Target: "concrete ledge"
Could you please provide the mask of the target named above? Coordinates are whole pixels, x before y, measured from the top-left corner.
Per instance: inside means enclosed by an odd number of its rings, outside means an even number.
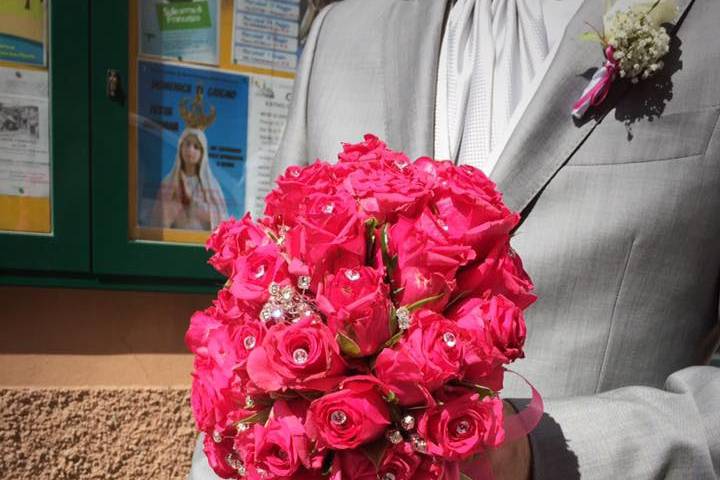
[[[44,388],[0,387],[0,480],[76,479],[131,479],[140,480],[185,478],[189,470],[195,435],[189,400],[189,387],[50,387]]]

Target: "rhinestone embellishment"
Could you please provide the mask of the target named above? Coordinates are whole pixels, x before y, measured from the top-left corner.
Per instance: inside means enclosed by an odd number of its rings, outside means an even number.
[[[470,428],[470,426],[469,422],[465,420],[462,420],[457,424],[455,429],[457,434],[462,435],[468,432]]]
[[[253,276],[257,279],[261,278],[265,275],[266,271],[266,269],[265,265],[260,265]]]
[[[340,426],[345,424],[347,420],[347,415],[341,410],[335,410],[331,415],[330,419],[333,424]]]
[[[402,330],[407,330],[409,327],[411,322],[410,311],[405,307],[401,307],[397,309],[396,314],[398,323],[398,327]]]
[[[411,444],[414,449],[415,450],[421,453],[426,453],[427,449],[427,446],[426,441],[416,434],[411,435]]]
[[[298,276],[297,284],[299,289],[304,290],[308,289],[310,286],[310,277],[306,276],[300,276],[299,278]]]
[[[265,323],[271,322],[279,323],[287,321],[294,322],[300,317],[310,315],[306,312],[314,313],[313,307],[311,306],[309,298],[303,293],[298,292],[290,285],[281,286],[273,281],[269,287],[270,298],[263,306],[260,313],[260,319]],[[298,282],[299,287],[309,286],[310,281],[309,277],[299,277]]]
[[[405,415],[401,420],[401,426],[404,430],[408,431],[413,429],[415,426],[415,418],[411,415]]]
[[[293,351],[293,360],[295,364],[299,365],[303,365],[307,362],[308,358],[308,351],[302,348],[299,348]]]
[[[345,273],[346,278],[351,281],[357,281],[361,276],[359,272],[355,270],[347,270]]]
[[[393,444],[398,444],[402,442],[403,440],[402,433],[398,430],[396,430],[392,429],[394,430],[389,430],[386,435],[387,439]]]
[[[246,349],[246,350],[250,350],[254,348],[256,345],[256,338],[251,335],[246,337],[245,338],[243,342]]]
[[[443,341],[447,346],[451,348],[456,346],[457,342],[457,339],[454,333],[450,332],[445,332],[442,337]]]

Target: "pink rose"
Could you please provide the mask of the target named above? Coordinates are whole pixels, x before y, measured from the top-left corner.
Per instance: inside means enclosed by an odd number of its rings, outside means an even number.
[[[479,298],[471,298],[462,302],[449,317],[457,321],[458,325],[467,330],[472,332],[475,338],[487,337],[503,358],[503,363],[511,362],[518,358],[524,358],[523,346],[526,336],[526,327],[522,310],[501,294]]]
[[[301,391],[316,390],[326,392],[334,388],[343,378],[346,368],[346,364],[340,355],[339,348],[332,333],[328,327],[320,322],[312,320],[306,320],[291,324],[276,324],[269,329],[261,345],[252,350],[247,362],[247,370],[251,380],[259,387],[270,392],[292,389]]]
[[[311,437],[317,440],[320,445],[337,450],[351,449],[381,437],[390,422],[390,414],[388,406],[382,395],[378,382],[365,377],[355,377],[344,383],[341,390],[328,394],[315,400],[311,404],[307,422],[308,432]]]
[[[477,264],[469,266],[458,273],[458,290],[469,293],[476,297],[482,297],[487,294],[493,295],[502,294],[520,308],[524,310],[538,298],[532,292],[534,286],[524,269],[520,258],[512,249],[509,244],[509,238],[492,249],[484,260]]]
[[[207,355],[207,341],[212,331],[220,328],[224,328],[224,323],[217,318],[214,308],[210,307],[203,311],[198,311],[193,314],[190,320],[190,324],[185,334],[185,341],[186,345],[191,352],[197,354]]]
[[[300,418],[293,416],[271,418],[266,425],[255,424],[254,429],[255,444],[254,455],[254,470],[267,472],[270,478],[290,478],[302,467],[310,467],[310,453],[311,447],[310,442],[306,435],[304,427]]]
[[[433,204],[438,216],[450,238],[464,245],[469,245],[474,248],[479,258],[486,256],[490,250],[505,239],[518,223],[520,218],[519,214],[510,211],[499,199],[495,202],[490,202],[482,198],[466,194],[464,195],[454,195],[438,198]]]
[[[375,480],[379,479],[377,470],[375,466],[368,456],[359,449],[352,450],[340,450],[335,452],[333,459],[333,463],[329,480]]]
[[[239,300],[226,289],[221,289],[217,297],[213,302],[213,306],[202,312],[198,312],[193,316],[185,338],[189,349],[195,353],[201,352],[206,343],[211,330],[216,329],[224,329],[224,333],[237,347],[235,351],[237,362],[236,367],[245,368],[245,363],[251,350],[262,342],[267,328],[258,319],[257,307],[247,302]]]
[[[393,475],[396,480],[412,480],[422,460],[421,456],[416,453],[409,442],[402,442],[387,449],[380,465],[377,477],[382,479],[388,473]]]
[[[211,358],[202,356],[196,354],[192,375],[191,406],[198,430],[209,432],[214,430],[216,425],[224,425],[226,419],[234,408],[233,396],[229,392],[233,374],[226,369],[219,368]]]
[[[240,346],[235,335],[236,329],[221,322],[211,315],[212,308],[202,312],[196,312],[191,319],[191,324],[186,335],[186,342],[191,351],[195,354],[192,381],[191,404],[198,429],[204,431],[211,431],[218,426],[223,427],[228,417],[235,409],[235,402],[238,396],[238,372],[236,368],[242,355]]]
[[[268,244],[252,250],[248,255],[238,257],[235,263],[234,273],[231,279],[230,292],[239,299],[258,303],[266,301],[269,297],[268,288],[271,282],[281,283],[289,278],[287,264],[276,244]]]
[[[453,162],[447,160],[443,161],[435,161],[427,157],[422,157],[415,160],[414,165],[419,176],[424,176],[423,181],[430,183],[435,197],[442,198],[449,195],[456,196],[465,196],[477,198],[483,201],[499,207],[502,203],[502,196],[497,190],[495,184],[481,171],[473,166],[467,165],[456,166]]]
[[[425,306],[440,312],[449,299],[449,295],[455,288],[455,279],[458,269],[467,264],[475,258],[475,252],[470,246],[459,244],[448,235],[438,218],[427,209],[416,219],[401,216],[396,224],[392,225],[389,231],[391,254],[398,255],[398,268],[394,278],[395,286],[403,289],[398,298],[399,304],[406,305],[437,295],[443,296],[439,299]]]
[[[365,218],[374,217],[380,223],[397,221],[398,214],[412,217],[416,216],[423,208],[430,197],[430,192],[425,184],[418,182],[412,174],[413,167],[405,157],[391,162],[383,160],[364,165],[364,168],[351,168],[343,183],[344,188],[358,200]]]
[[[307,167],[290,166],[282,176],[277,179],[277,187],[266,198],[266,205],[265,214],[272,218],[272,223],[277,226],[283,225],[289,227],[295,226],[297,217],[306,214],[306,200],[309,195],[316,193],[333,194],[339,181],[335,178],[334,167],[324,162],[317,161]]]
[[[359,348],[361,356],[365,356],[375,353],[382,344],[390,338],[389,323],[389,287],[384,281],[382,273],[372,268],[363,266],[355,269],[341,269],[335,274],[327,275],[323,282],[319,284],[316,302],[320,311],[326,316],[328,326],[335,334],[341,333],[355,342]]]
[[[342,144],[343,151],[338,154],[338,164],[342,164],[359,162],[367,162],[380,160],[389,153],[399,153],[390,151],[387,147],[385,143],[376,136],[372,134],[364,134],[363,141],[354,144],[346,143]]]
[[[218,291],[217,298],[213,300],[214,315],[223,322],[234,324],[247,322],[248,320],[258,318],[259,310],[259,306],[255,303],[248,302],[235,297],[228,288],[223,288]]]
[[[424,456],[422,462],[418,468],[413,479],[414,480],[460,480],[460,472],[459,463],[454,461],[447,461],[440,458],[436,458],[429,456]]]
[[[335,195],[313,194],[306,199],[307,211],[305,215],[298,218],[298,224],[287,233],[286,248],[289,256],[305,265],[311,278],[312,290],[327,272],[334,272],[344,267],[353,268],[364,264],[366,247],[365,228],[358,213],[355,200],[342,190]]]
[[[209,238],[206,244],[206,249],[215,252],[208,261],[218,272],[226,276],[232,276],[234,262],[240,256],[246,255],[256,247],[270,243],[270,240],[261,227],[252,221],[249,212],[239,220],[232,218],[220,224]]]
[[[383,382],[397,395],[400,405],[415,405],[423,402],[427,396],[450,380],[462,378],[465,345],[471,341],[466,332],[455,323],[432,311],[424,309],[413,313],[411,326],[401,340],[393,348],[386,348],[378,355],[375,365],[376,376]]]
[[[478,393],[469,393],[441,405],[437,405],[427,409],[418,421],[418,432],[426,442],[428,454],[434,455],[454,460],[464,460],[488,447],[497,447],[504,441],[503,416],[503,402],[497,397],[486,397],[481,399]]]
[[[203,450],[207,458],[208,463],[215,473],[222,478],[231,478],[237,475],[237,471],[227,463],[227,459],[228,455],[234,455],[232,447],[233,447],[232,437],[229,437],[218,444],[213,440],[212,435],[207,434],[204,438],[203,443]]]

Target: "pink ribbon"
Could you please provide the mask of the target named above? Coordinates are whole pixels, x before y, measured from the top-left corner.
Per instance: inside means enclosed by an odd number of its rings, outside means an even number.
[[[573,118],[581,119],[590,107],[600,105],[606,98],[609,92],[611,84],[616,78],[619,67],[618,63],[614,58],[614,47],[608,46],[605,50],[605,54],[606,60],[603,66],[596,71],[580,97],[573,106],[572,111]]]
[[[544,405],[542,397],[535,387],[524,377],[516,372],[507,370],[507,372],[515,374],[523,380],[530,388],[532,393],[530,402],[525,408],[516,414],[505,418],[504,422],[505,438],[504,442],[512,442],[524,437],[534,430],[542,418],[544,411]],[[487,455],[482,454],[463,463],[460,467],[461,472],[472,480],[494,480],[493,473]]]

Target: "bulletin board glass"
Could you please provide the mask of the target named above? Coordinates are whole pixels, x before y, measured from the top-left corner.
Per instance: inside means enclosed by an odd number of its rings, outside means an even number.
[[[47,1],[10,0],[0,3],[0,231],[9,232],[48,234],[52,233],[51,208],[50,123],[49,72],[47,54],[48,48],[48,30]]]
[[[183,1],[140,0],[129,3],[128,160],[129,164],[128,227],[130,240],[196,244],[202,244],[221,221],[231,217],[239,218],[248,211],[255,215],[262,212],[262,200],[270,187],[270,164],[280,141],[287,116],[298,54],[298,39],[301,10],[300,0],[187,0]]]
[[[124,275],[191,280],[220,280],[207,264],[206,239],[222,220],[250,213],[257,216],[263,211],[264,197],[271,187],[270,170],[287,119],[300,46],[300,26],[304,8],[302,0],[129,0],[125,2],[103,2],[93,6],[90,19],[93,26],[91,67],[93,131],[92,140],[92,208],[93,270],[102,275]],[[108,78],[115,78],[118,95],[108,96]]]
[[[17,274],[37,275],[51,272],[58,275],[88,273],[91,267],[90,240],[89,133],[89,6],[87,0],[7,0],[0,3],[0,261],[1,277],[5,279]]]

